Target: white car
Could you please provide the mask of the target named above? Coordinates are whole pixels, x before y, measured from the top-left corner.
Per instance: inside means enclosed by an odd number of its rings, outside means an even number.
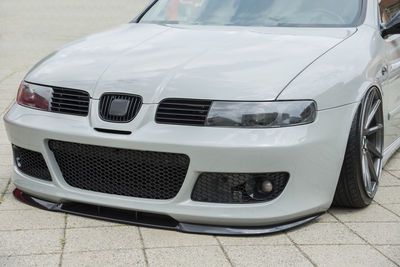
[[[310,221],[328,210],[332,204],[359,209],[368,206],[376,194],[383,166],[400,144],[400,2],[391,0],[265,0],[159,0],[153,2],[132,22],[119,28],[87,37],[62,47],[38,63],[26,76],[19,89],[17,100],[4,117],[7,133],[13,147],[15,161],[12,180],[16,187],[14,195],[21,200],[41,208],[138,225],[144,225],[188,232],[235,235],[240,234],[263,234],[287,229]]]

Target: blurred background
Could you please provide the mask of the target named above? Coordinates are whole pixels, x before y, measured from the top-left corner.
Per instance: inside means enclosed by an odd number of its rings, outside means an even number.
[[[16,94],[17,86],[28,70],[39,60],[66,43],[95,32],[103,31],[131,21],[150,1],[148,0],[45,0],[0,0],[0,91],[9,95],[10,85],[14,86],[11,95]],[[0,99],[1,108],[10,99]]]

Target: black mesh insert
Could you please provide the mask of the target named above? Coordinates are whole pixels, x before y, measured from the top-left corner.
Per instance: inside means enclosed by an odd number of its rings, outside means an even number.
[[[99,192],[140,198],[159,199],[170,199],[175,197],[179,191],[184,181],[190,161],[188,155],[168,153],[142,151],[105,147],[50,140],[48,144],[54,155],[63,175],[64,180],[71,186],[82,189]]]
[[[52,179],[46,163],[41,153],[29,150],[13,145],[13,151],[15,163],[19,170],[24,173],[30,176],[43,180],[48,181],[52,181]]]
[[[192,193],[192,200],[201,202],[224,203],[242,203],[246,204],[270,201],[278,197],[285,188],[289,178],[289,174],[284,172],[279,173],[269,173],[251,174],[229,173],[202,173],[199,177]],[[262,195],[262,199],[253,196],[254,191],[252,190],[257,182],[268,180],[274,185],[272,192]]]

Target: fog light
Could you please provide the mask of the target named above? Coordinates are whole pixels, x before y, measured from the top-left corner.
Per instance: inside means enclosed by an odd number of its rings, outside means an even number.
[[[289,179],[289,173],[283,172],[278,172],[276,173],[202,173],[199,177],[193,190],[191,198],[195,201],[215,203],[240,203],[247,204],[271,201],[279,197],[285,188]]]
[[[262,177],[253,177],[247,181],[245,188],[247,195],[254,200],[257,200],[262,201],[268,198],[273,191],[274,191],[274,187],[272,182]]]
[[[273,191],[273,185],[269,180],[265,180],[262,184],[261,186],[261,190],[266,193],[269,193]]]

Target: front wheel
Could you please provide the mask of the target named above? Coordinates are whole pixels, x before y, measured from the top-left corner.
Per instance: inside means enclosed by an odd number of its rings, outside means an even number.
[[[353,121],[346,150],[345,157],[335,195],[333,205],[354,208],[360,208],[368,206],[372,201],[376,193],[378,188],[382,170],[383,148],[384,133],[383,120],[382,98],[379,89],[374,87],[369,90],[362,101]]]

